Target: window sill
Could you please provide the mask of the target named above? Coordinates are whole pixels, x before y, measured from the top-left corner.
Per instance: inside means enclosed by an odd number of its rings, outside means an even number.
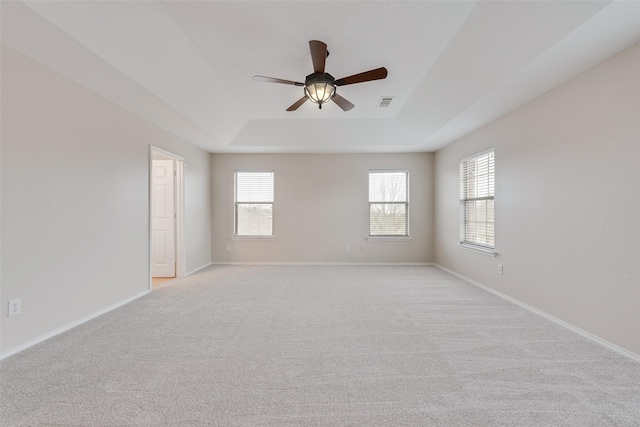
[[[407,236],[369,236],[365,239],[371,241],[412,241],[411,237]]]
[[[459,243],[459,247],[463,249],[479,253],[485,255],[493,257],[496,257],[497,253],[494,249],[485,248],[478,246],[471,245],[467,244]]]
[[[233,236],[232,239],[235,240],[274,240],[277,238],[274,236],[261,236],[257,235],[259,236]]]

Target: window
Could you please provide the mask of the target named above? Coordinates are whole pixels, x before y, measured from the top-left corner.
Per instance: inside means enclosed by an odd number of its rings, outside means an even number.
[[[369,236],[374,237],[409,237],[408,216],[408,171],[369,171]]]
[[[245,172],[235,171],[235,236],[273,236],[273,225],[274,177],[274,172]]]
[[[469,245],[478,249],[491,251],[495,248],[494,233],[495,229],[494,218],[494,150],[491,148],[460,160],[459,168],[460,180],[460,244]]]

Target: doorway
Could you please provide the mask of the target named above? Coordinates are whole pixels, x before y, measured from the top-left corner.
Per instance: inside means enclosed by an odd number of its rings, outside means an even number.
[[[183,220],[184,195],[183,184],[184,158],[152,146],[150,150],[150,183],[149,194],[150,206],[149,210],[150,226],[150,280],[149,285],[151,289],[177,277],[184,277]]]

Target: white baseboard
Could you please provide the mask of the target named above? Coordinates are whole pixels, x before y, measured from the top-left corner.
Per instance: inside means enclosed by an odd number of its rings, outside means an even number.
[[[307,265],[311,266],[316,265],[323,266],[321,265],[330,266],[404,266],[424,266],[435,265],[434,263],[428,262],[227,262],[221,261],[223,262],[212,262],[211,265],[271,265],[278,266],[276,265],[288,266],[286,265],[294,266],[298,265],[303,266]]]
[[[113,304],[61,327],[47,333],[29,341],[4,352],[0,353],[0,360],[1,360],[13,355],[64,332],[69,330],[86,322],[104,314],[122,306],[143,296],[149,293],[149,290],[145,290],[126,299]]]
[[[209,262],[205,264],[190,271],[185,274],[185,277],[195,273],[213,264],[212,262]]]
[[[640,356],[581,329],[569,323],[507,295],[493,289],[436,263],[432,263],[437,267],[469,283],[517,305],[527,310],[543,317],[563,327],[581,335],[586,338],[613,351],[640,363]]]

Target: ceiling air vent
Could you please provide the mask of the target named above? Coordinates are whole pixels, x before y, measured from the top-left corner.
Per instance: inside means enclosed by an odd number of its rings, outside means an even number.
[[[380,108],[385,108],[389,106],[394,97],[381,97],[377,106]]]

